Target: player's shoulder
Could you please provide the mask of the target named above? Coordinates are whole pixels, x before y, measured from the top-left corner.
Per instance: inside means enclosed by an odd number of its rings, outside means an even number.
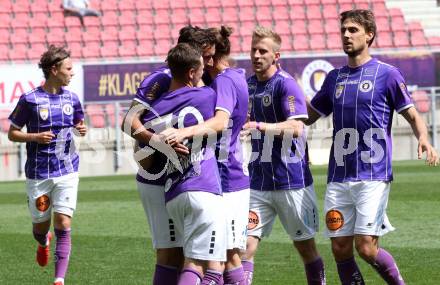
[[[44,93],[41,87],[36,87],[24,93],[20,96],[19,100],[27,102],[34,102],[36,97],[38,96],[42,93]]]
[[[79,96],[74,92],[64,88],[61,90],[63,90],[63,94],[62,95],[68,98],[70,98],[74,101],[79,101]]]
[[[167,67],[162,67],[155,70],[148,75],[144,78],[140,85],[140,88],[148,86],[155,83],[159,83],[159,84],[164,81],[169,82],[167,81],[171,81],[172,76],[171,75],[170,69]]]

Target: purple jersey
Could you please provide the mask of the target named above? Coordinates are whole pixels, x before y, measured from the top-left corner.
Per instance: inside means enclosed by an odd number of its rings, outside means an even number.
[[[46,131],[52,131],[55,136],[49,144],[39,144],[35,142],[30,142],[26,143],[27,153],[27,159],[25,167],[25,173],[27,178],[32,179],[45,179],[64,175],[78,171],[79,157],[74,145],[72,129],[76,124],[83,120],[84,116],[81,104],[76,94],[62,88],[60,94],[48,94],[40,87],[22,95],[19,100],[14,110],[9,117],[11,124],[15,127],[20,129],[26,125],[27,133],[38,133]]]
[[[291,139],[287,137],[285,139],[261,134],[261,138],[257,139],[252,139],[252,152],[259,155],[255,158],[251,158],[249,166],[249,172],[251,179],[251,189],[264,191],[297,189],[307,187],[313,182],[308,163],[308,158],[306,150],[306,135],[305,131],[302,137]],[[269,80],[262,82],[258,81],[255,75],[248,79],[248,84],[250,99],[250,117],[251,121],[274,123],[285,121],[289,119],[304,119],[308,118],[304,94],[296,82],[290,75],[283,71],[277,71]],[[273,143],[270,142],[273,137]]]
[[[160,132],[168,127],[176,127],[181,128],[196,125],[214,116],[214,111],[216,100],[216,93],[210,87],[196,88],[184,87],[172,92],[166,92],[158,99],[151,104],[152,110],[142,117],[142,124],[156,132]],[[209,192],[214,194],[221,195],[221,187],[217,164],[214,151],[215,143],[209,146],[203,145],[196,147],[193,141],[190,155],[180,157],[181,165],[184,173],[180,173],[169,161],[167,165],[167,181],[165,185],[165,200],[169,201],[181,193],[188,191],[200,191]],[[216,141],[216,137],[214,137],[214,142]]]
[[[333,144],[331,149],[328,173],[328,182],[364,181],[369,180],[389,181],[393,180],[391,167],[392,149],[391,127],[394,110],[400,112],[414,105],[413,104],[402,76],[398,69],[375,59],[372,59],[363,65],[355,68],[351,68],[347,66],[331,71],[325,80],[321,89],[313,98],[311,104],[314,109],[323,116],[333,113]]]
[[[237,191],[249,188],[249,177],[244,175],[243,168],[243,157],[239,138],[239,134],[243,126],[246,121],[249,95],[245,76],[242,70],[229,68],[218,74],[211,86],[217,92],[217,97],[216,110],[222,110],[229,113],[231,126],[226,130],[226,135],[223,135],[219,142],[218,163],[222,185],[223,192],[230,192]]]
[[[151,105],[153,102],[163,94],[168,91],[171,81],[171,73],[168,67],[164,66],[156,70],[146,77],[141,83],[138,89],[134,100],[147,106]],[[156,174],[160,173],[165,166],[166,161],[166,157],[156,152],[154,155],[154,159],[155,163],[153,164],[152,168],[148,170],[151,173]],[[153,180],[145,178],[139,172],[136,177],[137,181],[147,184],[160,185],[165,185],[165,174],[158,178]],[[139,147],[145,147],[144,143],[139,143]]]

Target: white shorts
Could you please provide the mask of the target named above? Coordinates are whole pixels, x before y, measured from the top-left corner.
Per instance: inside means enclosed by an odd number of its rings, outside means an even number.
[[[164,193],[164,186],[154,185],[137,182],[137,185],[143,207],[148,220],[153,246],[154,249],[169,248],[182,247],[182,237],[176,233],[175,226],[166,209]]]
[[[211,193],[198,191],[183,192],[166,204],[168,212],[174,221],[177,233],[181,234],[183,238],[183,249],[185,257],[199,260],[210,261],[226,261],[226,246],[227,242],[226,233],[226,219],[224,215],[224,201],[222,196],[216,195]]]
[[[316,195],[312,184],[306,188],[287,190],[265,191],[251,190],[250,201],[249,221],[248,228],[248,235],[260,238],[270,235],[275,219],[278,213],[281,222],[285,230],[292,240],[297,241],[307,240],[313,238],[318,230],[319,222],[318,211],[316,201]]]
[[[69,174],[57,177],[45,179],[26,179],[26,185],[28,200],[28,205],[33,223],[41,223],[50,220],[52,210],[56,213],[64,214],[72,218],[73,213],[76,208],[77,196],[79,180],[78,173],[74,172]]]
[[[249,208],[250,190],[246,189],[235,192],[224,192],[223,195],[225,206],[224,212],[226,213],[228,231],[227,232],[227,249],[232,249],[236,248],[242,250],[246,250],[247,234],[247,229]]]
[[[359,182],[348,182],[340,183],[332,182],[328,184],[325,196],[324,210],[326,214],[326,230],[325,235],[328,237],[351,236],[357,234],[364,235],[381,236],[389,232],[394,230],[388,219],[386,212],[387,205],[390,188],[390,183],[381,181],[361,181]]]

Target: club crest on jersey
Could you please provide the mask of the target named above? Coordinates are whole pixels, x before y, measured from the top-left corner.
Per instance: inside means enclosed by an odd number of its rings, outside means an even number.
[[[401,82],[399,85],[400,89],[401,89],[402,93],[403,94],[409,97],[410,97],[410,96],[407,91],[407,87],[406,87],[405,83]]]
[[[48,108],[40,108],[39,111],[39,115],[42,120],[47,120],[49,115],[49,111]]]
[[[71,104],[64,104],[62,110],[63,108],[63,113],[66,115],[72,115],[73,111],[73,108]]]
[[[336,88],[336,90],[335,95],[336,99],[340,98],[340,97],[342,94],[344,89],[344,85],[338,85]]]
[[[269,95],[264,95],[262,99],[263,105],[266,107],[270,106],[272,102],[271,101],[271,96]]]
[[[372,81],[368,80],[365,80],[361,82],[359,86],[359,90],[362,92],[368,92],[372,90],[373,86],[373,85]]]

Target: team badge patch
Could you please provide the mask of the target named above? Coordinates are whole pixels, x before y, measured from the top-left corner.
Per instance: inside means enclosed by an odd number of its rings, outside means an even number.
[[[410,97],[410,96],[407,91],[407,87],[406,87],[405,83],[401,82],[399,85],[400,89],[401,89],[402,93],[403,94],[409,97]]]
[[[341,212],[337,210],[333,209],[329,211],[328,211],[326,215],[326,222],[327,228],[331,231],[335,231],[341,228],[344,224],[344,218]]]
[[[63,113],[66,115],[72,115],[73,111],[73,108],[71,104],[64,104],[62,110],[63,108]]]
[[[344,86],[342,85],[338,85],[336,88],[336,90],[335,95],[336,99],[340,98],[341,94],[342,95],[344,88]]]
[[[263,103],[264,106],[266,107],[270,106],[272,102],[271,103],[271,99],[270,95],[264,95],[262,99]]]
[[[49,209],[50,203],[50,199],[47,195],[43,195],[39,197],[38,197],[36,201],[35,200],[36,207],[40,212],[44,212]]]
[[[252,230],[256,228],[258,226],[259,222],[259,217],[257,213],[253,211],[250,210],[249,212],[248,221],[248,230]]]
[[[372,90],[373,86],[373,85],[372,81],[368,80],[365,80],[361,82],[359,86],[359,90],[362,92],[368,92]]]
[[[47,120],[49,115],[49,111],[48,108],[40,108],[39,111],[40,118],[43,120]]]

